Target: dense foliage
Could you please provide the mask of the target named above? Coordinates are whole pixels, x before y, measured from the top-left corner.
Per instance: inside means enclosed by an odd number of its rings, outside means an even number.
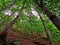
[[[38,14],[39,12],[41,16],[44,21],[44,22],[46,26],[46,29],[47,27],[51,34],[51,39],[52,41],[56,41],[60,42],[60,32],[56,27],[50,20],[46,15],[41,9],[42,8],[38,8],[40,7],[34,3],[34,0],[2,0],[4,1],[0,0],[0,30],[3,30],[3,32],[5,28],[7,24],[8,24],[12,21],[17,17],[18,13],[21,13],[18,11],[20,11],[22,6],[24,5],[25,6],[23,10],[22,9],[22,13],[19,17],[18,20],[14,23],[13,28],[17,28],[18,29],[15,29],[19,31],[20,29],[24,31],[28,34],[31,34],[31,32],[35,33],[39,32],[38,33],[42,34],[42,36],[46,35],[45,31],[44,26],[41,19],[40,20],[40,16]],[[49,8],[49,12],[50,11],[55,15],[59,15],[60,13],[60,0],[43,0],[43,4],[47,7],[48,10]],[[37,13],[37,11],[38,11],[38,12]],[[17,32],[17,31],[16,30],[16,32]]]

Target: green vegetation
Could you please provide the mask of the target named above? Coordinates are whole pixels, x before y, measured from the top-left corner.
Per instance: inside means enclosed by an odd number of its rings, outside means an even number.
[[[49,31],[51,36],[50,36],[52,41],[60,42],[60,30],[58,30],[58,29],[55,25],[54,23],[53,25],[53,23],[49,18],[47,15],[48,14],[44,14],[46,13],[34,2],[37,0],[0,0],[0,30],[3,30],[4,31],[7,24],[8,26],[10,22],[11,23],[19,14],[19,18],[14,22],[16,23],[14,23],[12,28],[16,28],[16,32],[19,32],[21,30],[27,33],[27,34],[31,34],[31,32],[36,33],[40,33],[42,36],[46,36],[46,34],[45,30],[44,25],[41,19],[42,18],[48,31]],[[48,10],[52,12],[52,14],[54,14],[56,16],[60,16],[59,13],[60,15],[60,0],[43,0],[43,4],[48,8],[46,9],[50,9]],[[21,11],[20,11],[22,6],[24,5],[24,9]],[[21,14],[18,13],[22,12],[21,13]],[[40,14],[40,15],[39,16],[39,14]],[[41,16],[41,17],[40,18],[40,16]],[[60,25],[60,24],[59,23],[59,25]]]

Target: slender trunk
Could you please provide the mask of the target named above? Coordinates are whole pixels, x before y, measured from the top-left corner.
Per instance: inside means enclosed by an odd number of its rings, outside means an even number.
[[[48,42],[49,40],[49,45],[52,45],[51,39],[50,36],[51,38],[50,34],[50,33],[47,28],[44,22],[44,21],[39,13],[38,13],[43,24],[45,31],[45,32],[47,36]]]
[[[4,30],[0,36],[0,39],[4,42],[2,43],[6,42],[6,37],[8,33],[8,29],[9,31],[13,25],[17,20],[21,14],[23,9],[24,9],[24,4],[19,12],[18,16],[8,24],[6,26]]]
[[[48,17],[59,30],[60,30],[60,20],[57,16],[52,14],[53,13],[49,11],[44,5],[45,4],[39,4],[37,1],[36,3],[45,13]]]
[[[52,44],[50,37],[51,37],[50,33],[45,24],[44,21],[39,12],[34,9],[38,14],[39,15],[41,20],[44,27],[45,32],[47,37],[48,42],[49,40],[49,45],[53,45]],[[34,42],[38,44],[40,43],[36,42]],[[30,19],[30,21],[31,21],[31,20]],[[31,23],[30,22],[30,24],[31,24]],[[42,37],[41,36],[41,38],[42,38]]]

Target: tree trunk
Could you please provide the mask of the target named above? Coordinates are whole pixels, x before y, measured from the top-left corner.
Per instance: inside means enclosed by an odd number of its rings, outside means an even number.
[[[24,10],[24,4],[19,12],[18,16],[8,24],[6,26],[3,32],[2,33],[1,35],[0,33],[0,38],[1,40],[4,44],[2,45],[7,45],[9,44],[5,44],[6,40],[6,37],[8,33],[8,29],[9,31],[13,25],[17,20],[20,16],[22,12],[23,8]]]
[[[53,23],[57,28],[58,29],[60,30],[60,20],[57,16],[52,14],[53,13],[49,11],[44,5],[45,4],[41,4],[37,1],[39,0],[36,1],[38,2],[35,2],[45,13],[48,17]],[[41,1],[41,3],[42,3],[42,2]]]

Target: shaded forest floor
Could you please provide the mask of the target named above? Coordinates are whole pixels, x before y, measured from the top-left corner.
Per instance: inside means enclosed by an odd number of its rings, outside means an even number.
[[[10,31],[8,31],[8,35],[7,35],[6,39],[8,43],[12,42],[17,45],[49,45],[49,42],[46,37],[42,37],[42,35],[38,33],[36,33],[36,34],[32,32],[31,34],[28,34],[23,31],[19,30],[21,31],[15,32],[17,31],[13,29]],[[52,42],[55,44],[53,45],[60,45],[56,42]],[[0,35],[2,33],[1,29],[0,31]]]

